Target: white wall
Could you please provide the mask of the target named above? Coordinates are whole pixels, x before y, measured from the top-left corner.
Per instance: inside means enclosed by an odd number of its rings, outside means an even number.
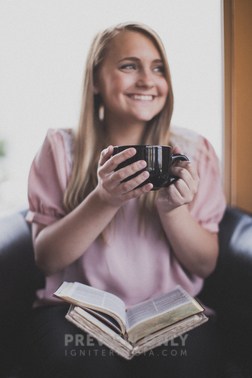
[[[85,57],[94,34],[99,30],[124,21],[138,21],[146,23],[158,32],[165,45],[173,81],[175,100],[175,107],[172,123],[195,130],[206,136],[213,144],[219,157],[221,158],[222,134],[222,94],[221,71],[221,9],[220,0],[91,0],[0,0],[0,104],[0,139],[6,139],[8,143],[8,158],[6,162],[9,181],[1,185],[0,200],[14,204],[26,198],[26,185],[30,164],[43,139],[48,128],[71,127],[78,122]]]

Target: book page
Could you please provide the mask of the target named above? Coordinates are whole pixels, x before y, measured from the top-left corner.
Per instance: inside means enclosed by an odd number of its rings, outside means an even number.
[[[132,345],[129,343],[122,337],[90,314],[80,307],[71,305],[67,314],[65,318],[87,333],[94,337],[99,341],[105,345],[110,349],[114,351],[123,357],[130,360],[133,356],[131,353],[133,349]]]
[[[83,284],[77,282],[71,283],[64,282],[58,290],[53,294],[56,296],[64,299],[72,303],[77,304],[82,307],[89,307],[89,308],[108,313],[116,314],[122,321],[125,324],[126,319],[125,306],[124,302],[118,297],[108,292]]]
[[[106,313],[88,308],[87,307],[83,307],[83,309],[94,316],[98,319],[106,324],[114,330],[119,333],[122,333],[122,331],[119,323],[111,316]]]
[[[130,307],[127,311],[127,318],[126,329],[129,330],[137,324],[145,320],[150,319],[157,316],[172,310],[183,305],[195,300],[188,294],[178,285],[175,290],[169,293],[163,295],[159,297],[148,300],[136,305]],[[203,307],[201,310],[199,306],[199,311],[203,310]]]
[[[137,342],[133,350],[133,354],[137,354],[146,352],[151,349],[161,345],[166,342],[176,338],[182,334],[191,330],[199,326],[208,321],[208,318],[202,313],[193,315],[170,326],[170,327],[162,329],[144,338]]]

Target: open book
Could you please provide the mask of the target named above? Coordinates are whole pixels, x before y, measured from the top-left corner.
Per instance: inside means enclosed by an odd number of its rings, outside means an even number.
[[[150,299],[126,309],[125,304],[120,298],[110,293],[76,282],[72,283],[64,282],[53,295],[72,304],[69,309],[66,318],[77,326],[126,359],[131,359],[134,355],[146,352],[202,324],[209,319],[203,314],[204,308],[182,288],[178,286],[171,292],[156,298]]]

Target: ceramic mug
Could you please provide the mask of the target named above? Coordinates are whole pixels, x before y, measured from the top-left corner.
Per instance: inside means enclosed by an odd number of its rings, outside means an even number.
[[[144,171],[149,171],[150,177],[137,187],[140,187],[148,183],[154,184],[152,190],[158,190],[163,187],[167,187],[176,181],[178,178],[171,175],[170,171],[172,166],[176,161],[180,160],[189,161],[188,157],[182,154],[171,154],[172,148],[171,146],[151,145],[125,145],[121,146],[115,146],[113,154],[114,155],[128,148],[132,147],[136,149],[136,154],[132,157],[119,164],[115,170],[118,170],[139,160],[145,160],[147,164],[145,168],[130,176],[121,182],[127,181],[135,177]]]

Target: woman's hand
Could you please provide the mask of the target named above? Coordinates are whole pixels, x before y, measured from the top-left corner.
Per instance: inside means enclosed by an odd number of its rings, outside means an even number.
[[[184,161],[180,161],[175,163],[172,169],[172,174],[179,177],[178,181],[166,188],[162,188],[159,192],[156,202],[159,215],[165,233],[172,249],[178,260],[184,267],[187,271],[200,277],[205,278],[214,270],[218,255],[218,241],[216,233],[212,233],[202,227],[191,215],[187,206],[182,206],[192,202],[198,190],[199,178],[196,168],[192,162]],[[173,153],[182,153],[178,147],[174,147]]]
[[[179,179],[173,184],[166,188],[162,188],[159,192],[156,202],[157,207],[158,211],[163,213],[167,213],[180,206],[190,203],[194,198],[198,190],[199,178],[196,168],[192,162],[184,161],[177,161],[171,169],[172,175],[179,177]],[[179,147],[175,147],[171,153],[178,154],[182,153]]]
[[[113,150],[113,146],[110,146],[101,152],[101,154],[98,166],[98,185],[96,191],[102,200],[111,205],[116,207],[120,207],[129,200],[137,197],[144,193],[148,192],[152,189],[153,185],[149,183],[140,188],[136,188],[145,181],[149,176],[149,172],[144,171],[135,177],[125,182],[121,182],[126,178],[136,173],[146,167],[146,163],[144,160],[140,160],[115,172],[115,169],[118,165],[136,154],[136,150],[134,148],[130,148],[112,156]]]
[[[134,189],[149,177],[149,172],[143,172],[127,182],[121,183],[122,180],[144,168],[146,165],[146,161],[139,161],[117,171],[113,171],[119,164],[135,154],[136,150],[131,148],[113,156],[113,147],[109,146],[106,150],[102,151],[98,166],[98,185],[76,208],[65,216],[45,227],[44,225],[33,223],[33,236],[35,253],[35,257],[37,264],[46,275],[51,275],[67,267],[82,256],[83,254],[107,226],[116,214],[120,206],[127,202],[130,199],[138,196],[151,190],[153,184],[147,184],[140,188]]]

